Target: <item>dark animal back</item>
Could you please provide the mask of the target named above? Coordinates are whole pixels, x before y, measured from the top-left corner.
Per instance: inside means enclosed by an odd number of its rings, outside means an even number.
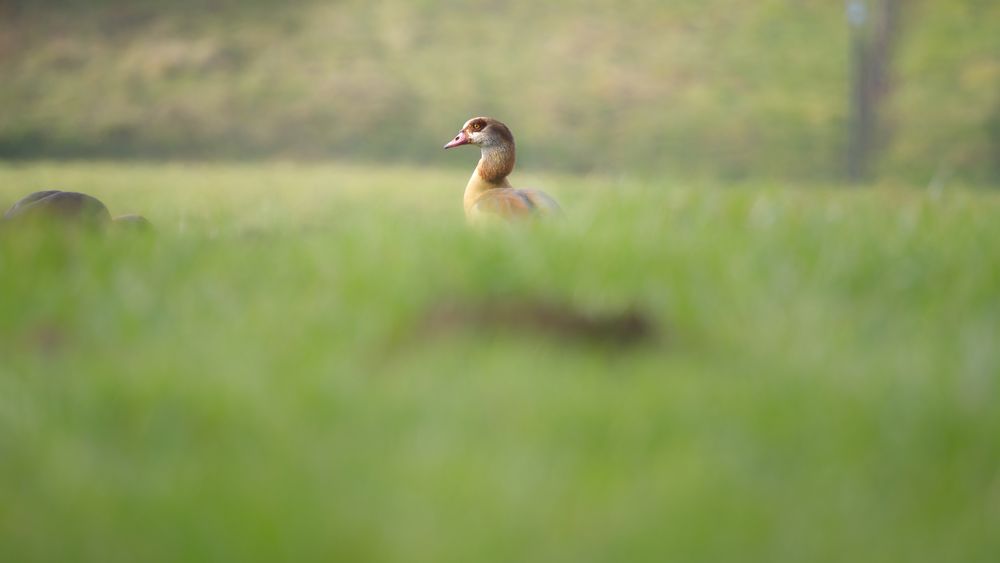
[[[89,195],[75,192],[65,192],[54,190],[47,190],[33,193],[23,198],[13,205],[3,217],[8,220],[35,220],[40,219],[89,223],[105,223],[111,221],[111,216],[104,204],[99,200]]]

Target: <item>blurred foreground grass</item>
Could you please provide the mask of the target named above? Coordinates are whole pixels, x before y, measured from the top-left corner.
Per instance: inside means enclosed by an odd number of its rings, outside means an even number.
[[[568,212],[565,221],[529,228],[470,231],[462,222],[460,200],[465,172],[327,165],[198,165],[42,164],[0,167],[0,200],[5,205],[35,188],[73,189],[95,194],[116,213],[143,212],[159,227],[155,237],[58,240],[0,232],[0,561],[663,561],[995,561],[1000,549],[1000,411],[996,407],[1000,376],[1000,196],[978,191],[797,190],[752,185],[739,189],[558,176],[518,177],[558,195]],[[422,319],[442,304],[490,300],[559,302],[593,314],[635,307],[658,323],[658,337],[637,346],[587,345],[539,332],[464,326],[431,330]]]

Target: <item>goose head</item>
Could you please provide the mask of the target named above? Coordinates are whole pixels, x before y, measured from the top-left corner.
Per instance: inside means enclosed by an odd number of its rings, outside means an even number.
[[[463,145],[470,144],[484,148],[513,145],[514,139],[508,127],[496,119],[488,117],[474,117],[466,122],[456,136],[443,147],[447,149]]]

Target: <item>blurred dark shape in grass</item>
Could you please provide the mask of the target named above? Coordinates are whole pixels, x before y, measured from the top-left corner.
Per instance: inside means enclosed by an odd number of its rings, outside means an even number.
[[[125,230],[130,231],[147,232],[152,230],[152,224],[144,217],[137,214],[125,214],[113,218],[104,203],[91,195],[77,192],[54,190],[44,190],[31,193],[15,202],[0,219],[0,228],[9,234],[13,230],[33,230],[70,232],[80,230],[104,231],[108,229],[119,231]]]
[[[76,192],[64,192],[57,190],[46,190],[32,193],[16,202],[3,216],[4,221],[29,221],[46,220],[66,222],[82,222],[97,225],[111,221],[111,216],[105,205],[99,200],[89,195]]]
[[[554,338],[565,342],[584,345],[623,348],[652,341],[657,332],[655,323],[645,311],[635,306],[621,311],[588,312],[558,301],[534,298],[494,298],[478,302],[448,302],[435,305],[429,309],[417,332],[422,336],[459,332],[508,332],[534,338]]]
[[[175,3],[67,0],[8,3],[0,25],[0,105],[0,155],[11,158],[84,157],[232,159],[274,157],[355,159],[371,161],[446,162],[439,154],[439,140],[470,115],[501,115],[519,136],[521,163],[530,168],[714,177],[725,180],[772,178],[825,181],[843,174],[848,99],[847,30],[841,2],[768,0],[749,4],[730,1],[539,3],[529,0],[452,3],[395,0],[384,2],[181,1]],[[881,178],[924,183],[944,173],[959,180],[988,183],[1000,180],[994,126],[1000,80],[1000,2],[907,2],[885,118],[890,129],[877,171]]]

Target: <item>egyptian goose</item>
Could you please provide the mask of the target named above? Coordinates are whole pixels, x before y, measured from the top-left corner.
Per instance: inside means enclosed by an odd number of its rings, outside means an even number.
[[[559,205],[552,197],[539,190],[513,188],[507,178],[515,166],[515,144],[513,136],[508,127],[498,120],[487,117],[476,117],[467,121],[454,139],[445,145],[445,149],[470,144],[480,147],[481,157],[466,187],[464,195],[464,208],[467,219],[473,223],[487,215],[498,216],[508,219],[560,212]]]
[[[87,194],[54,190],[47,190],[32,193],[18,201],[4,214],[3,219],[6,223],[20,223],[46,221],[84,226],[103,227],[109,224],[123,225],[140,230],[151,229],[151,224],[141,215],[124,215],[112,219],[107,207],[99,200]]]

